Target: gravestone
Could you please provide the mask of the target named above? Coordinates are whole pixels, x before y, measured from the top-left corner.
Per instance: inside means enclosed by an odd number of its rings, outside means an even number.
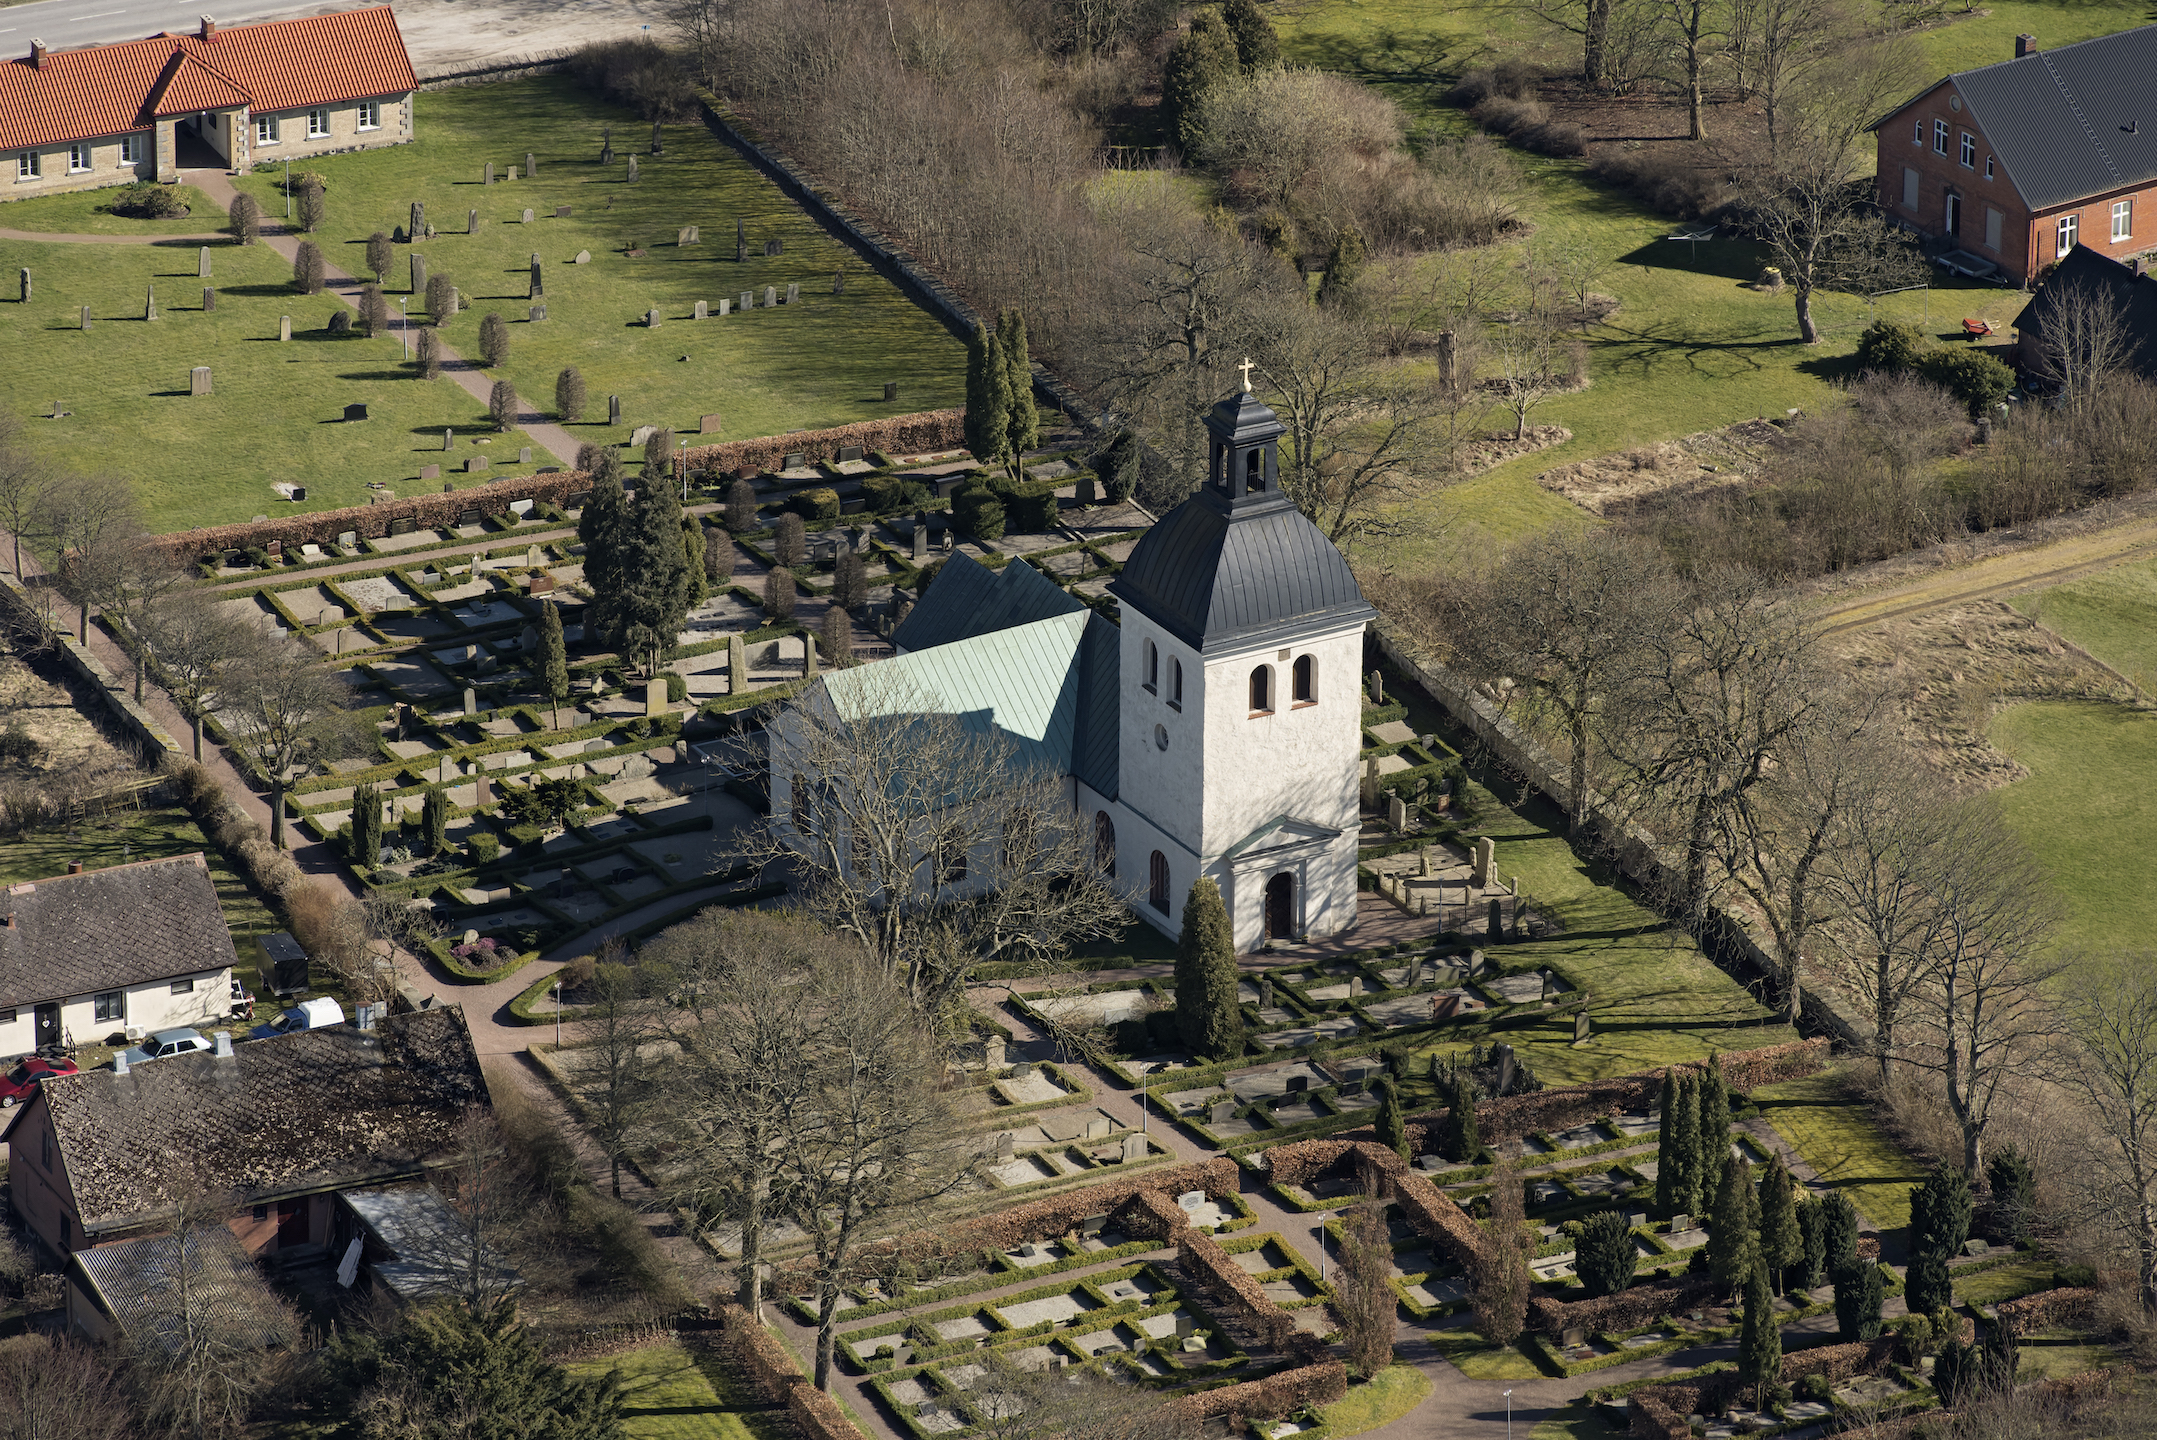
[[[1586,1336],[1584,1327],[1576,1326],[1571,1326],[1564,1329],[1561,1336],[1561,1345],[1568,1348],[1576,1347],[1584,1345]]]
[[[700,416],[699,434],[712,434],[721,432],[722,416],[716,413]]]
[[[635,428],[632,433],[630,444],[632,448],[640,448],[646,444],[652,436],[661,432],[660,427],[653,425],[643,425]]]
[[[917,562],[927,559],[928,547],[927,518],[925,514],[917,512],[914,518],[912,534],[912,549],[911,558]]]
[[[521,219],[521,223],[529,225],[535,221],[535,211],[531,208],[526,208],[522,210]]]
[[[199,248],[198,268],[198,278],[210,278],[212,274],[212,267],[211,252],[209,246],[203,246]]]
[[[463,308],[461,300],[461,292],[458,286],[450,286],[447,304],[449,314],[453,316],[461,312]]]
[[[774,308],[777,303],[777,294],[776,287],[767,285],[764,291],[764,308]]]
[[[453,449],[453,433],[451,429],[446,428],[443,432],[442,450],[447,453]]]
[[[899,383],[894,381],[886,381],[884,387],[883,399],[887,402],[897,401],[899,394]]]
[[[1307,1074],[1299,1074],[1286,1075],[1284,1082],[1286,1093],[1294,1094],[1309,1091],[1311,1077]]]
[[[1476,889],[1488,888],[1492,883],[1495,849],[1494,842],[1489,836],[1477,838],[1472,851],[1472,868],[1471,883]]]
[[[1234,1100],[1217,1102],[1210,1107],[1208,1113],[1208,1121],[1210,1125],[1217,1126],[1227,1123],[1234,1118],[1237,1106]]]
[[[423,202],[411,202],[409,216],[408,235],[415,243],[422,234],[425,226],[425,208]]]
[[[1494,897],[1489,900],[1488,911],[1487,932],[1494,941],[1502,942],[1505,938],[1502,913],[1503,901]]]
[[[999,1161],[1012,1159],[1015,1153],[1014,1144],[1014,1137],[1011,1131],[998,1132],[996,1139],[996,1157]]]
[[[212,394],[212,375],[210,367],[199,366],[192,369],[190,394],[196,396]]]
[[[1673,1235],[1682,1233],[1693,1228],[1692,1217],[1688,1214],[1680,1214],[1672,1217],[1669,1223],[1668,1233]]]
[[[483,185],[490,186],[494,183],[495,174],[494,163],[490,161],[485,163],[483,174]]]
[[[1630,1212],[1626,1217],[1628,1228],[1638,1229],[1647,1225],[1650,1216],[1645,1212]]]
[[[145,321],[156,321],[158,317],[154,294],[154,284],[147,286],[146,292]]]
[[[536,158],[532,152],[527,152],[524,158],[524,174],[526,178],[535,178],[537,173]]]
[[[1374,667],[1369,673],[1368,680],[1370,703],[1376,706],[1381,706],[1385,704],[1382,672]]]
[[[400,517],[391,521],[388,527],[388,535],[399,536],[413,534],[416,529],[416,521],[410,517]],[[390,608],[406,608],[400,603],[393,603]],[[393,597],[393,600],[401,602],[405,597]]]
[[[467,459],[465,468],[467,473],[477,473],[487,471],[490,467],[490,462],[486,456],[472,456]]]
[[[613,151],[611,143],[611,127],[606,127],[603,131],[603,145],[599,163],[603,165],[611,164],[613,157]]]
[[[484,808],[492,805],[491,785],[489,777],[483,771],[475,776],[475,807]]]
[[[1143,1134],[1133,1134],[1125,1137],[1121,1148],[1120,1163],[1131,1163],[1145,1160],[1148,1155],[1148,1144]]]
[[[790,282],[787,288],[785,303],[791,305],[799,302],[799,282]]]
[[[861,460],[863,454],[862,447],[857,445],[841,446],[837,456],[841,463]]]
[[[427,262],[424,256],[414,252],[410,257],[410,293],[417,295],[424,293],[427,280]]]
[[[1574,1044],[1578,1045],[1586,1043],[1592,1036],[1592,1023],[1588,1013],[1584,1010],[1574,1014]]]
[[[529,589],[531,595],[538,595],[552,592],[556,587],[556,583],[551,575],[542,574],[532,577]]]
[[[783,240],[774,239],[766,241],[762,252],[768,258],[783,255]]]
[[[1176,1314],[1176,1334],[1179,1339],[1186,1339],[1195,1338],[1196,1326],[1196,1317],[1189,1312],[1179,1310]]]
[[[331,315],[326,327],[327,332],[333,335],[348,335],[352,329],[352,318],[349,312],[340,309]]]
[[[357,534],[353,531],[339,532],[336,542],[339,548],[349,550],[356,546]]]
[[[1398,833],[1404,833],[1408,827],[1408,816],[1407,807],[1404,800],[1397,792],[1389,796],[1388,805],[1388,822],[1391,828]]]
[[[661,314],[657,308],[652,308],[646,312],[645,320],[647,328],[654,329],[659,328],[661,323]]]
[[[589,250],[580,250],[571,262],[574,264],[580,265],[589,264],[591,256]]]
[[[708,318],[708,306],[706,301],[700,299],[695,302],[693,310],[693,319],[700,321]]]
[[[744,694],[749,684],[749,674],[745,646],[741,635],[735,634],[728,637],[728,673],[729,695]]]
[[[744,263],[747,258],[747,250],[743,220],[737,218],[736,263]]]
[[[679,228],[677,236],[677,248],[687,247],[699,243],[698,227],[692,225]]]
[[[649,717],[657,717],[666,713],[667,699],[667,687],[663,681],[654,679],[645,685],[645,714]]]
[[[478,711],[476,693],[474,689],[468,686],[462,691],[463,712],[467,717],[475,715]]]
[[[273,558],[279,558],[282,553],[282,540],[272,539],[265,546],[266,553]],[[270,624],[273,630],[282,629],[272,620]]]
[[[651,154],[657,156],[663,154],[663,145],[661,123],[655,120],[653,124],[651,148]]]
[[[528,298],[537,299],[544,295],[544,287],[542,266],[539,257],[534,255],[530,262]]]
[[[89,331],[92,327],[92,316],[90,307],[84,305],[80,310],[80,328],[85,331]]]
[[[554,214],[555,218],[559,218],[566,219],[571,217],[572,213],[572,207],[565,205],[555,207]]]
[[[619,395],[611,394],[608,397],[608,425],[618,427],[621,423],[621,401]]]
[[[543,563],[543,556],[539,546],[535,543],[528,545],[525,558],[525,568],[537,568]]]
[[[468,216],[467,234],[476,234],[478,218],[478,211],[474,209],[469,209]]]
[[[754,308],[754,293],[745,291],[740,294],[740,309],[745,312]]]
[[[1501,1042],[1493,1047],[1493,1052],[1498,1068],[1496,1087],[1497,1096],[1502,1097],[1510,1093],[1515,1072],[1515,1057],[1513,1047],[1508,1043]]]
[[[202,309],[204,313],[214,313],[216,308],[217,292],[213,287],[204,287],[202,291]]]
[[[639,179],[639,170],[637,157],[633,156],[628,157],[626,178],[628,183],[636,183]]]
[[[291,317],[287,315],[280,318],[280,332],[278,338],[280,342],[288,342],[291,338]]]
[[[363,421],[369,418],[369,412],[367,403],[354,403],[344,406],[343,418],[346,422]]]
[[[20,283],[20,302],[27,304],[32,300],[33,291],[32,272],[28,267],[22,267],[19,273]]]
[[[528,323],[544,322],[548,317],[548,307],[544,304],[528,307]]]
[[[835,271],[833,278],[831,293],[836,296],[843,293],[844,283],[844,273]]]
[[[532,452],[530,447],[521,447],[519,451],[518,464],[531,464]],[[530,502],[526,502],[528,510]]]
[[[728,298],[722,297],[718,302],[718,314],[720,318],[726,318],[730,312],[731,302]]]

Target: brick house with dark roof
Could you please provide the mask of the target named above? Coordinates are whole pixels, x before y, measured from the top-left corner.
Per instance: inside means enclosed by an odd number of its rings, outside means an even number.
[[[69,51],[51,51],[34,39],[28,56],[0,63],[0,200],[150,180],[175,181],[181,167],[242,170],[262,158],[297,159],[409,141],[413,136],[412,100],[418,84],[390,6],[224,28],[205,15],[198,31]]]
[[[2119,260],[2157,250],[2157,38],[2157,26],[2146,26],[2049,51],[2039,50],[2033,35],[2018,36],[2014,59],[1948,76],[1888,115],[1877,127],[1877,200],[1884,214],[1920,234],[1990,262],[2009,280],[2026,284],[2080,244]]]
[[[450,1006],[383,1018],[371,1030],[343,1027],[295,1033],[133,1066],[125,1075],[105,1068],[47,1079],[6,1129],[13,1210],[58,1255],[167,1229],[183,1204],[203,1194],[230,1196],[237,1208],[227,1225],[251,1256],[313,1254],[331,1238],[335,1192],[414,1179],[457,1160],[459,1127],[492,1102],[461,1008]]]
[[[9,886],[0,895],[0,1056],[18,1056],[48,1044],[89,1042],[119,1033],[135,1038],[160,1029],[211,1023],[230,1015],[232,970],[238,959],[204,855],[197,853],[74,873]]]

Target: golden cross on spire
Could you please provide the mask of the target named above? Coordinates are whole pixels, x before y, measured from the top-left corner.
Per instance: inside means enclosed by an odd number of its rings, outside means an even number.
[[[1250,372],[1254,367],[1253,363],[1246,357],[1239,367],[1242,372],[1242,388],[1245,393],[1251,392]]]

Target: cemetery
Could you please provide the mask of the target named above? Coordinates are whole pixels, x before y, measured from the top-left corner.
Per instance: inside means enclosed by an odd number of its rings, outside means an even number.
[[[398,241],[384,287],[393,308],[411,288],[410,257],[458,281],[471,303],[443,327],[444,340],[461,354],[477,354],[477,326],[489,310],[510,321],[510,361],[499,370],[528,401],[550,411],[556,375],[570,365],[582,371],[594,405],[569,432],[580,442],[623,444],[644,424],[695,436],[701,415],[717,411],[729,436],[773,435],[960,403],[965,352],[944,326],[856,256],[701,123],[667,125],[656,155],[650,125],[555,74],[487,86],[428,91],[413,142],[390,150],[323,157],[311,164],[326,179],[329,215],[322,234],[331,262],[357,274],[366,237],[379,230]],[[271,214],[282,213],[281,170],[239,178]],[[621,396],[621,419],[609,421],[605,395]]]

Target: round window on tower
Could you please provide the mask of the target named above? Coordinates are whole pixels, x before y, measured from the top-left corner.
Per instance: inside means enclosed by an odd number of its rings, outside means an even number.
[[[1154,728],[1154,742],[1158,749],[1165,752],[1169,746],[1169,740],[1168,733],[1163,725],[1157,724]]]

